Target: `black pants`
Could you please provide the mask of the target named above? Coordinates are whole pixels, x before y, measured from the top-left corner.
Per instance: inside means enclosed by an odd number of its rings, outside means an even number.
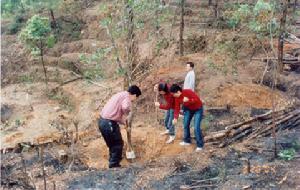
[[[109,168],[116,167],[120,167],[120,162],[122,159],[122,152],[124,143],[120,132],[120,128],[117,122],[116,122],[109,120],[100,118],[98,123],[99,129],[109,149]]]

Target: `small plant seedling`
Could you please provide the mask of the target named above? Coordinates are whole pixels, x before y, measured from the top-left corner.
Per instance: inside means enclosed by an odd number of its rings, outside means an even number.
[[[295,156],[296,152],[294,148],[288,148],[290,149],[286,149],[281,151],[280,152],[278,155],[280,158],[285,160],[288,161],[292,160]]]

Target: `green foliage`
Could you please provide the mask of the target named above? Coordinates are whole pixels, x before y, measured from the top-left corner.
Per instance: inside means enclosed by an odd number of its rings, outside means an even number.
[[[268,13],[266,12],[270,12],[272,11],[272,7],[270,3],[266,2],[263,0],[258,0],[253,10],[253,14],[254,12],[255,16],[259,16],[260,14],[265,12]]]
[[[240,5],[234,8],[237,10],[233,11],[225,12],[225,18],[227,19],[227,23],[230,28],[235,28],[242,23],[247,21],[251,15],[251,9],[249,5],[246,4]]]
[[[22,7],[21,2],[22,4],[22,0],[1,0],[1,14],[4,15],[8,15],[6,16],[11,15],[17,13],[20,8]]]
[[[52,48],[55,44],[56,43],[56,39],[54,35],[49,35],[49,37],[45,40],[47,40],[46,43],[48,48]]]
[[[107,55],[111,52],[111,48],[99,48],[95,53],[91,55],[81,54],[80,57],[79,56],[81,62],[88,65],[88,68],[83,71],[83,74],[84,78],[92,80],[95,79],[102,79],[104,75],[103,70],[103,66],[101,63],[102,61],[106,61],[106,59]]]
[[[273,16],[275,9],[275,4],[267,3],[269,2],[264,2],[263,0],[259,0],[253,9],[253,13],[254,17],[249,24],[249,29],[255,33],[264,35],[265,34],[269,34],[270,32],[275,33],[278,28],[278,24],[276,19],[274,15]]]
[[[28,47],[33,48],[37,48],[41,49],[49,39],[50,38],[49,34],[50,36],[51,29],[48,18],[37,16],[39,15],[34,15],[32,18],[27,21],[26,26],[27,27],[23,28],[19,36],[19,37],[23,43],[25,43]]]
[[[19,32],[24,25],[24,24],[26,20],[26,15],[22,14],[17,14],[13,16],[11,17],[13,17],[8,27],[7,33],[10,34],[15,34]]]
[[[98,63],[95,67],[88,69],[87,68],[84,72],[83,70],[83,75],[85,79],[87,79],[94,80],[94,79],[98,80],[103,78],[103,70],[99,64]]]
[[[280,152],[278,155],[280,158],[288,161],[292,160],[295,156],[296,152],[294,148],[288,148],[290,149],[286,149],[281,151]]]
[[[28,13],[39,13],[40,11],[52,9],[53,10],[57,9],[59,5],[64,1],[62,0],[2,0],[1,3],[1,14],[4,16],[8,16],[15,15],[19,13],[23,13],[21,14]]]
[[[270,33],[271,30],[274,35],[278,29],[278,23],[274,14],[275,11],[276,13],[276,4],[272,2],[266,2],[263,0],[258,0],[254,7],[246,4],[240,4],[232,6],[226,6],[226,11],[224,12],[224,16],[227,22],[228,27],[230,28],[234,28],[241,27],[248,28],[250,31],[262,36],[264,36]]]

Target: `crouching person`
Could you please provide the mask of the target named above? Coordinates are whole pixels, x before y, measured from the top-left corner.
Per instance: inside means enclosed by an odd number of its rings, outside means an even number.
[[[159,92],[159,94],[163,95],[163,96],[165,100],[165,104],[160,104],[159,102],[155,102],[155,106],[161,108],[159,109],[167,110],[165,117],[165,125],[166,131],[160,134],[162,135],[169,134],[169,139],[165,142],[168,144],[173,142],[175,138],[175,130],[174,126],[172,122],[174,118],[174,98],[170,92],[169,93],[169,88],[168,84],[164,83],[159,83],[161,84],[155,85],[154,90]]]
[[[192,118],[195,117],[194,122],[194,133],[196,137],[196,141],[197,145],[196,151],[201,151],[204,145],[204,143],[201,130],[201,122],[203,115],[203,109],[202,102],[199,97],[196,93],[189,89],[183,89],[182,91],[182,88],[176,84],[175,84],[171,86],[170,91],[175,98],[174,118],[173,123],[174,124],[176,124],[178,118],[181,105],[185,106],[184,115],[184,119],[183,123],[184,129],[184,135],[183,140],[184,141],[179,144],[183,146],[189,145],[191,144],[190,125]]]
[[[129,87],[128,91],[119,92],[111,97],[102,110],[100,114],[100,118],[98,123],[99,129],[109,149],[109,168],[120,167],[120,163],[122,159],[122,152],[124,143],[121,134],[119,124],[126,124],[126,116],[128,116],[130,111],[132,102],[136,100],[141,94],[141,92],[138,86],[133,85]]]

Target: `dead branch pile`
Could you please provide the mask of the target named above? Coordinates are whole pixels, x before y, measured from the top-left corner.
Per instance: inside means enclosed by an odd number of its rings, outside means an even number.
[[[224,130],[212,133],[204,137],[205,142],[210,144],[217,145],[220,147],[224,147],[234,142],[238,141],[254,139],[254,138],[261,137],[269,136],[272,132],[273,123],[272,120],[272,111],[261,115],[259,115],[245,121],[227,126]],[[275,122],[276,132],[281,131],[287,129],[291,129],[295,127],[300,127],[300,108],[289,108],[282,110],[274,112],[275,116]]]

